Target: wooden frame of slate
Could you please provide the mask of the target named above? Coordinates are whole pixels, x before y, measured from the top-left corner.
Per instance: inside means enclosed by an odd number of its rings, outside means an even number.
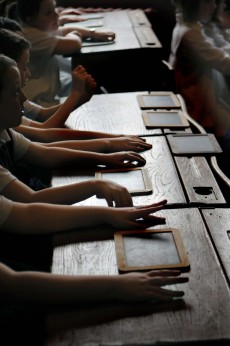
[[[182,271],[188,270],[190,266],[189,262],[179,230],[175,228],[163,228],[165,229],[160,229],[140,231],[123,231],[115,232],[114,235],[117,263],[119,271],[123,272],[132,271],[138,271],[168,269],[178,269]]]
[[[95,178],[99,179],[103,179],[110,180],[126,187],[132,196],[136,196],[150,194],[152,193],[152,185],[151,180],[149,176],[148,171],[146,168],[137,168],[133,169],[116,169],[99,171],[95,172]]]
[[[166,92],[151,92],[147,94],[139,94],[135,97],[137,97],[137,101],[141,109],[168,109],[181,108],[181,105],[179,100],[176,95],[172,92],[168,92],[164,91]]]
[[[184,114],[183,111],[175,109],[176,110],[146,110],[142,111],[142,116],[145,126],[150,129],[153,128],[185,128],[190,126],[189,123]]]
[[[196,155],[215,154],[223,152],[214,135],[212,134],[175,134],[173,135],[167,135],[168,140],[172,151],[175,154],[181,154],[179,155],[190,154]]]

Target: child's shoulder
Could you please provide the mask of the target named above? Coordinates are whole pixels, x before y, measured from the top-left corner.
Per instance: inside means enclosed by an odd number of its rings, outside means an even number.
[[[24,26],[23,27],[23,33],[26,39],[34,46],[36,45],[37,48],[39,48],[39,46],[47,42],[48,45],[51,45],[50,44],[55,46],[59,38],[55,35],[52,35],[51,33],[43,31],[35,27],[27,25],[26,25]]]

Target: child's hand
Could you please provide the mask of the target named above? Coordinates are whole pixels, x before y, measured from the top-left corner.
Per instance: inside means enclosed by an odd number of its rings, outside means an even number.
[[[76,93],[80,94],[83,99],[84,97],[84,102],[88,101],[92,96],[94,92],[97,85],[96,81],[94,79],[86,70],[82,65],[78,65],[72,72],[72,93],[76,92]]]
[[[95,31],[91,34],[90,38],[96,41],[114,41],[116,36],[114,32],[110,31]]]
[[[114,205],[117,207],[126,207],[133,206],[132,198],[130,194],[126,188],[124,186],[120,185],[108,180],[99,180],[99,179],[95,181],[95,191],[96,197],[100,199],[104,198],[107,202],[108,206],[113,207]]]
[[[156,302],[167,302],[184,295],[184,291],[171,290],[163,288],[160,286],[173,285],[188,282],[188,278],[180,276],[181,272],[177,270],[160,270],[156,271],[150,271],[146,273],[138,273],[136,272],[125,274],[118,276],[117,283],[115,283],[115,287],[114,291],[119,299],[127,302],[141,302],[145,301]]]
[[[117,152],[119,153],[105,154],[100,154],[101,158],[102,157],[100,165],[104,165],[108,168],[130,168],[141,167],[145,165],[146,164],[146,160],[139,154],[134,152]]]
[[[154,226],[158,224],[165,224],[165,218],[152,215],[151,214],[156,212],[164,208],[164,205],[168,202],[164,199],[163,201],[149,205],[145,206],[128,208],[109,208],[105,210],[104,214],[104,218],[105,222],[118,229],[139,229],[143,230],[150,226]]]
[[[151,149],[152,147],[152,145],[144,141],[142,138],[138,137],[133,137],[129,136],[127,137],[121,137],[109,139],[107,139],[108,143],[108,152],[112,152],[127,151],[131,151],[140,152]]]

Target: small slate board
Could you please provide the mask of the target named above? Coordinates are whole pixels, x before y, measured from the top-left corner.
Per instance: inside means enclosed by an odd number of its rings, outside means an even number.
[[[190,266],[184,246],[178,229],[172,228],[163,228],[165,229],[160,229],[140,231],[125,231],[115,232],[114,237],[118,267],[119,271],[133,271],[171,269],[188,270]]]
[[[174,135],[169,135],[167,136],[171,149],[174,154],[182,154],[180,155],[188,154],[192,154],[194,155],[215,154],[223,152],[215,137],[213,134],[176,134]]]
[[[150,194],[152,193],[152,184],[148,172],[146,168],[137,168],[135,169],[107,170],[95,172],[95,177],[98,179],[103,179],[110,180],[123,186],[125,186],[132,196],[136,196]]]

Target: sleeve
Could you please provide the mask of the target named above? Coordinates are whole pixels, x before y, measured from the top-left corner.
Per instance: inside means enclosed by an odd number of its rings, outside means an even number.
[[[36,120],[40,111],[43,108],[39,105],[35,104],[35,103],[28,100],[27,99],[24,103],[24,108],[25,116],[30,119],[32,120]]]
[[[18,160],[24,156],[28,149],[31,143],[31,141],[23,136],[23,135],[11,129],[11,133],[14,144],[14,159],[17,160]]]
[[[28,41],[29,40],[32,45],[32,51],[37,53],[40,52],[40,54],[49,56],[53,54],[52,53],[59,39],[59,37],[42,31],[35,28],[27,27],[24,28],[24,34]]]
[[[12,208],[13,202],[9,200],[2,196],[0,196],[0,227],[4,224],[7,219],[8,218]]]
[[[0,194],[8,184],[13,181],[17,179],[17,178],[13,175],[6,169],[0,165]]]
[[[201,29],[196,29],[194,30],[188,30],[184,35],[183,39],[186,44],[190,48],[191,56],[194,51],[194,59],[196,54],[207,64],[212,68],[216,69],[220,72],[230,75],[230,56],[223,49],[215,47],[210,41],[206,38]]]
[[[28,117],[23,116],[22,118],[21,125],[26,126],[30,126],[32,121],[33,120],[26,118]]]

